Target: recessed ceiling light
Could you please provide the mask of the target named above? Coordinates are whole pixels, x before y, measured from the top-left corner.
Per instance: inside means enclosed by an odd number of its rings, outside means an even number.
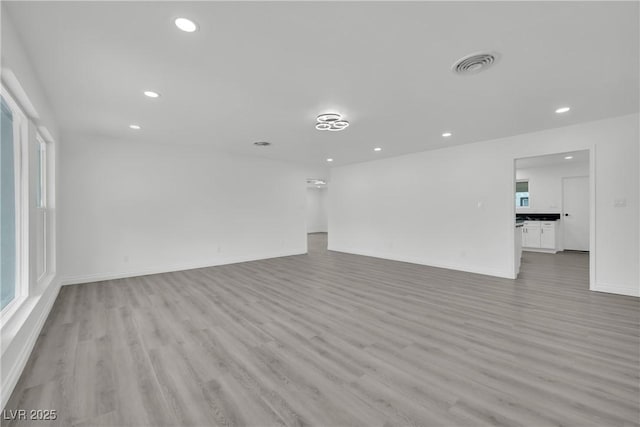
[[[267,141],[256,141],[258,142],[254,142],[253,144],[260,147],[266,147],[271,145],[271,143]]]
[[[568,107],[563,107],[556,109],[555,112],[556,113],[560,114],[568,112],[572,108]]]
[[[159,93],[152,91],[143,91],[144,95],[151,98],[157,98],[161,95]]]
[[[573,159],[573,156],[565,156],[564,159],[569,160]]]
[[[446,132],[442,134],[442,137],[448,137],[452,136],[452,133],[450,132]]]
[[[374,151],[378,152],[382,150],[383,149],[379,147],[375,147],[377,148],[374,148]]]
[[[333,162],[333,158],[327,158],[326,161],[329,162]]]
[[[129,125],[129,128],[136,130],[140,130],[141,128],[141,126],[136,124],[133,124]]]
[[[196,23],[186,18],[177,18],[174,22],[177,27],[181,30],[187,32],[195,32],[198,28]]]

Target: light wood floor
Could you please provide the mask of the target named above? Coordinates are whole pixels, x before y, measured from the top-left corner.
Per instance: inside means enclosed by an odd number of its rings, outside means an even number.
[[[109,425],[196,425],[453,426],[507,425],[512,426],[631,426],[639,424],[639,299],[588,291],[588,255],[525,253],[520,279],[515,281],[326,251],[326,234],[310,235],[309,254],[219,267],[63,287],[29,362],[6,409],[55,409],[59,413],[55,425],[72,426]],[[45,426],[47,422],[34,422],[30,425]]]

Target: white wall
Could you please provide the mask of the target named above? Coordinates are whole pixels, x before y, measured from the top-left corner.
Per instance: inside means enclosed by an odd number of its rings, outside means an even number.
[[[331,174],[332,189],[329,198],[329,249],[504,277],[513,278],[514,228],[514,159],[524,157],[587,149],[592,149],[595,154],[595,218],[596,232],[591,244],[596,251],[595,279],[591,286],[594,290],[640,296],[639,260],[639,155],[638,114],[589,123],[398,157],[334,168]],[[614,200],[626,199],[626,207],[614,207]]]
[[[57,230],[55,196],[57,188],[56,171],[56,163],[57,147],[60,142],[58,138],[58,129],[45,93],[32,67],[7,13],[2,6],[1,13],[1,39],[2,85],[10,92],[28,117],[28,162],[30,170],[29,175],[29,224],[28,231],[29,253],[28,296],[15,312],[8,317],[3,317],[0,330],[1,342],[0,372],[1,406],[4,407],[16,384],[49,312],[58,293],[60,284],[56,276],[56,256],[57,246],[55,238]],[[37,281],[36,262],[37,229],[35,206],[35,167],[36,163],[35,134],[42,127],[46,127],[54,142],[48,147],[49,161],[48,166],[53,175],[48,189],[50,197],[50,213],[48,222],[49,244],[49,275],[41,281]]]
[[[516,180],[527,179],[529,183],[529,208],[516,208],[516,213],[561,213],[562,209],[562,178],[567,177],[589,176],[589,162],[579,162],[567,161],[566,163],[558,164],[553,164],[542,167],[516,169]]]
[[[307,233],[328,232],[328,217],[327,194],[327,188],[317,188],[307,188]]]
[[[122,140],[99,140],[93,139],[66,141],[61,154],[60,197],[60,269],[68,284],[157,272],[170,271],[304,253],[306,249],[306,230],[305,215],[307,170],[303,167],[283,162],[221,153],[204,146],[144,144],[132,137]]]

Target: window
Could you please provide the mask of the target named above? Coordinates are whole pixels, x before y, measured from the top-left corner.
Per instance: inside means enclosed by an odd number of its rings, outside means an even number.
[[[0,129],[1,133],[0,166],[1,205],[0,210],[0,237],[1,241],[0,250],[0,294],[1,308],[3,309],[15,298],[16,262],[16,212],[15,161],[13,136],[13,115],[11,109],[2,97],[1,100],[1,116]]]
[[[529,205],[529,185],[528,180],[520,180],[516,182],[516,187],[515,202],[517,208],[528,207]]]
[[[26,232],[23,228],[27,223],[27,211],[24,206],[23,197],[27,194],[26,181],[23,175],[27,166],[23,164],[26,160],[24,141],[26,137],[26,118],[10,95],[3,89],[0,98],[1,117],[0,122],[0,188],[1,192],[0,203],[0,309],[3,314],[17,301],[26,295],[26,257],[22,254],[26,253]]]

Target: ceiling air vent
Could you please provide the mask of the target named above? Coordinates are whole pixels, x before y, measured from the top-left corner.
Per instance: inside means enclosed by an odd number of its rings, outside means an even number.
[[[497,54],[493,53],[478,53],[466,56],[457,61],[453,64],[452,69],[456,74],[464,75],[477,73],[491,66],[497,59]]]

